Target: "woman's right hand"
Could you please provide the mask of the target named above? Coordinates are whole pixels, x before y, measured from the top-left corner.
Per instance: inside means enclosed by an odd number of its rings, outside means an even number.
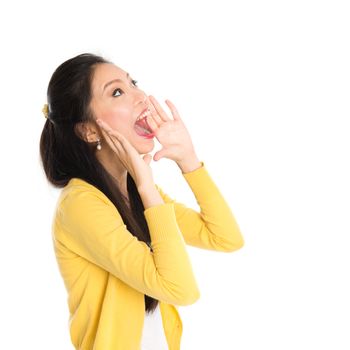
[[[154,187],[154,183],[152,171],[149,165],[152,159],[152,155],[146,153],[142,158],[137,151],[124,136],[115,130],[114,130],[106,123],[99,119],[96,121],[100,128],[104,138],[125,168],[132,177],[136,185],[139,190]]]

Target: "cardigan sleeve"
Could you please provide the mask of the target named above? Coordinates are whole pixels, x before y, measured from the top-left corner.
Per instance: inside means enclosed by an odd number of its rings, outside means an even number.
[[[240,248],[244,245],[244,241],[240,229],[230,208],[220,191],[209,174],[203,161],[197,170],[182,174],[192,191],[200,208],[200,213],[188,207],[172,198],[158,185],[155,186],[166,203],[172,203],[174,206],[177,223],[185,241],[188,245],[204,249],[225,252],[232,252]]]
[[[128,230],[115,206],[100,194],[91,190],[73,190],[62,200],[58,212],[58,221],[62,228],[60,238],[67,247],[80,256],[104,269],[135,289],[156,299],[175,305],[190,305],[199,299],[200,295],[187,251],[186,246],[176,221],[173,203],[163,203],[143,210],[149,228],[153,253],[147,244],[136,237]]]

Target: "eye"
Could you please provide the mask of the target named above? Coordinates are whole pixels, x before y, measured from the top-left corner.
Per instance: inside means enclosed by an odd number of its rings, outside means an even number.
[[[123,91],[119,88],[118,88],[114,90],[112,94],[113,97],[117,97],[121,95],[120,91],[121,92]],[[120,95],[115,95],[118,93],[120,93]]]
[[[131,80],[133,85],[135,86],[139,86],[137,85],[138,81],[133,79]]]

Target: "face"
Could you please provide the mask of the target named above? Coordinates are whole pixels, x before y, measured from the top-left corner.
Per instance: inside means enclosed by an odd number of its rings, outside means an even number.
[[[122,69],[112,64],[99,64],[95,69],[92,84],[92,94],[91,107],[96,119],[98,118],[107,123],[110,127],[123,135],[140,154],[149,153],[154,147],[154,142],[153,138],[148,138],[144,136],[140,136],[136,131],[134,125],[136,120],[145,109],[152,104],[148,100],[147,96],[142,90],[137,87],[136,82]]]

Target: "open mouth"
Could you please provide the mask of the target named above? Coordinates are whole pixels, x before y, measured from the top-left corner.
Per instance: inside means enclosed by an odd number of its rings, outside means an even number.
[[[144,110],[137,119],[134,125],[134,128],[138,135],[150,138],[154,136],[153,130],[152,130],[147,121],[147,117],[151,115],[151,113],[149,109]]]

